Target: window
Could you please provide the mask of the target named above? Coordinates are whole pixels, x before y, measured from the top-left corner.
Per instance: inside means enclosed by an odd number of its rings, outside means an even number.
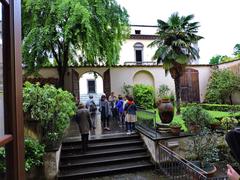
[[[135,34],[141,34],[141,30],[135,30]]]
[[[134,48],[136,60],[136,64],[142,64],[143,60],[143,48],[144,48],[143,44],[138,42],[139,43],[135,43],[134,46]]]
[[[88,80],[88,93],[96,93],[96,81],[94,80]]]

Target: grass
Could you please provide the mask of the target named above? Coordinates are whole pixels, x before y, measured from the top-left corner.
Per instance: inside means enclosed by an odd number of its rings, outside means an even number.
[[[223,117],[236,116],[240,116],[240,112],[234,113],[218,111],[208,111],[210,115],[214,118],[218,119],[222,119]],[[161,122],[160,118],[158,114],[158,110],[156,109],[150,109],[146,111],[152,112],[156,111],[155,117],[147,113],[142,112],[138,111],[137,113],[137,117],[148,120],[150,120],[154,118],[156,118],[156,122]],[[185,124],[184,120],[183,120],[181,115],[176,115],[176,113],[173,119],[173,122],[180,122],[180,123],[182,126],[181,130],[182,129],[185,133],[188,130]],[[185,108],[181,108],[181,112],[183,112]]]

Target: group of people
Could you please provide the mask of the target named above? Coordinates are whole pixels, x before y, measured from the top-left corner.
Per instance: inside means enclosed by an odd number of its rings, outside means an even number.
[[[136,114],[137,108],[135,102],[133,101],[133,97],[127,95],[124,99],[120,94],[117,99],[116,95],[115,97],[113,91],[107,100],[106,95],[102,95],[99,101],[99,111],[101,115],[101,119],[102,125],[104,130],[110,131],[110,120],[117,120],[119,124],[119,126],[124,127],[125,127],[126,130],[128,135],[135,133],[135,122],[137,121]],[[92,130],[96,129],[96,119],[97,107],[92,95],[90,95],[88,100],[85,105],[82,102],[78,103],[78,110],[76,114],[75,119],[79,127],[80,132],[82,140],[82,152],[86,152],[88,145],[89,134],[90,130]]]
[[[107,101],[106,95],[102,95],[99,104],[99,110],[101,113],[101,119],[103,124],[104,130],[110,130],[109,125],[109,121],[112,120],[117,120],[119,125],[119,126],[124,127],[125,125],[127,133],[127,134],[131,134],[135,133],[135,122],[137,121],[136,114],[137,108],[132,96],[125,96],[125,98],[124,98],[120,95],[118,95],[118,99],[115,95],[114,97],[114,92],[112,92]]]

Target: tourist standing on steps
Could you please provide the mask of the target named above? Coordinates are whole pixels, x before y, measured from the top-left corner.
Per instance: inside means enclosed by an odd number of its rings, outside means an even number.
[[[126,117],[125,117],[127,124],[127,134],[129,135],[135,133],[133,128],[135,127],[135,123],[137,120],[136,114],[137,108],[135,102],[134,102],[132,97],[130,95],[128,98],[128,101],[125,106],[124,109],[126,113]]]
[[[91,117],[93,128],[94,129],[96,129],[96,114],[97,108],[96,104],[93,99],[93,95],[89,95],[89,99],[86,103],[86,108],[89,110]]]
[[[102,95],[99,103],[99,110],[101,113],[101,120],[103,124],[104,130],[110,130],[109,125],[109,115],[111,110],[110,109],[109,104],[107,100],[105,95]]]
[[[118,98],[117,104],[116,104],[118,115],[119,123],[120,127],[122,125],[123,127],[124,123],[123,115],[124,111],[124,105],[123,107],[124,101],[121,95],[119,95]]]
[[[80,135],[81,133],[82,145],[82,152],[85,153],[87,151],[88,145],[89,132],[92,128],[92,123],[89,110],[86,108],[85,108],[83,103],[79,103],[78,110],[76,116],[76,121],[79,127]]]

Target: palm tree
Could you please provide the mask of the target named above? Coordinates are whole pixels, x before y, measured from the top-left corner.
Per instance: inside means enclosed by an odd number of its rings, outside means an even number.
[[[158,20],[158,30],[157,32],[158,38],[151,43],[149,47],[157,46],[157,49],[152,59],[157,59],[157,63],[163,63],[163,67],[166,74],[170,71],[171,76],[174,80],[175,86],[176,100],[177,114],[180,114],[180,79],[185,69],[186,65],[190,63],[193,60],[197,60],[199,57],[198,49],[193,45],[196,45],[199,40],[204,38],[195,34],[198,32],[199,22],[189,22],[195,17],[192,15],[184,16],[180,17],[177,12],[172,14],[169,18],[167,22],[165,22],[162,20]]]

